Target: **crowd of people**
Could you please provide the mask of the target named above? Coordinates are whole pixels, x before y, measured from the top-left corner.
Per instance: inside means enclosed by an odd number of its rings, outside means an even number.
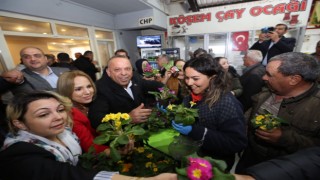
[[[166,86],[175,92],[179,99],[173,103],[181,103],[190,108],[190,101],[197,103],[191,107],[198,109],[199,116],[193,125],[183,125],[172,121],[172,127],[181,134],[201,143],[197,153],[201,156],[209,156],[226,162],[228,171],[235,165],[235,154],[242,154],[236,168],[236,179],[268,179],[271,174],[273,179],[315,179],[319,176],[320,134],[319,113],[318,108],[320,104],[320,89],[318,85],[320,69],[319,62],[320,40],[317,45],[316,53],[309,55],[293,51],[296,39],[283,37],[289,28],[283,24],[278,24],[273,31],[261,33],[257,42],[244,53],[243,62],[245,69],[240,74],[230,65],[226,57],[213,57],[203,49],[197,49],[189,60],[175,59],[172,67],[167,67],[170,61],[168,56],[162,55],[157,58],[158,73],[152,77],[145,77],[145,67],[150,66],[148,59],[140,59],[135,62],[135,71],[127,53],[124,49],[117,50],[104,69],[100,79],[96,79],[96,73],[101,71],[94,61],[93,51],[86,51],[83,55],[78,53],[76,61],[71,61],[68,53],[58,53],[58,61],[48,59],[55,58],[36,47],[25,47],[20,52],[23,69],[4,72],[0,78],[0,93],[11,91],[15,96],[4,111],[5,106],[1,105],[1,132],[3,144],[0,154],[0,179],[45,179],[50,176],[54,179],[134,179],[139,177],[122,176],[115,172],[85,170],[78,165],[78,157],[92,146],[97,153],[104,152],[109,156],[110,150],[108,145],[97,145],[92,142],[97,135],[96,129],[105,115],[111,113],[128,113],[135,124],[145,123],[151,114],[151,105],[155,105],[155,99],[147,92]],[[288,124],[268,130],[253,127],[250,120],[266,110],[271,114],[285,120]],[[135,142],[131,142],[117,151],[125,155],[133,150]],[[177,179],[176,174],[164,173],[149,179]],[[298,161],[301,165],[297,166]]]

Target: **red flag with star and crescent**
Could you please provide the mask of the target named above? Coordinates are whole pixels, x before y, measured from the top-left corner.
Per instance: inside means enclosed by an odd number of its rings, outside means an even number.
[[[243,31],[241,32],[233,32],[231,36],[232,42],[232,50],[235,51],[244,51],[248,50],[249,47],[248,46],[249,31]]]

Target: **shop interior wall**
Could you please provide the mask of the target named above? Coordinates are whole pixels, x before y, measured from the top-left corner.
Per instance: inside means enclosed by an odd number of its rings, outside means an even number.
[[[29,1],[21,0],[1,0],[0,10],[30,15],[52,19],[70,22],[88,25],[104,28],[110,29],[114,29],[114,22],[113,15],[109,14],[82,6],[65,1],[59,0],[27,0]]]
[[[117,45],[118,48],[124,49],[129,52],[128,53],[130,57],[130,59],[134,66],[135,61],[140,58],[139,51],[138,52],[136,37],[141,35],[141,30],[120,30],[116,32],[117,40],[118,44]]]
[[[307,29],[305,34],[304,39],[302,46],[301,51],[302,52],[310,54],[315,52],[317,42],[320,41],[320,29]]]
[[[28,38],[10,37],[6,36],[5,38],[10,51],[14,62],[16,65],[20,63],[20,57],[19,53],[21,49],[27,46],[33,46],[37,47],[41,49],[46,53],[50,52],[47,45],[46,41],[36,38],[31,38],[33,37]]]

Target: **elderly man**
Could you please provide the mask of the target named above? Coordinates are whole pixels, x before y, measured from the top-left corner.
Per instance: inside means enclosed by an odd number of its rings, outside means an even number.
[[[243,59],[243,64],[246,68],[243,70],[243,74],[240,78],[240,81],[243,88],[243,92],[238,98],[238,99],[242,104],[245,112],[246,111],[252,106],[252,101],[251,97],[255,94],[259,93],[264,85],[264,80],[263,82],[262,77],[265,73],[265,68],[261,63],[262,59],[262,55],[261,51],[255,50],[248,50],[244,56]]]
[[[49,67],[47,64],[47,59],[42,50],[36,47],[26,47],[21,50],[20,53],[21,60],[26,68],[22,70],[24,77],[24,81],[22,84],[18,85],[11,89],[12,93],[15,94],[31,92],[35,90],[55,90],[56,88],[58,76],[69,69],[65,69],[67,68]]]
[[[134,123],[138,123],[146,121],[151,113],[151,109],[148,109],[144,106],[149,103],[145,101],[148,91],[158,91],[158,88],[162,87],[164,84],[154,81],[146,80],[142,79],[138,76],[133,75],[132,66],[128,58],[121,56],[115,56],[110,59],[108,63],[108,67],[104,76],[96,82],[97,90],[97,96],[90,106],[89,111],[89,118],[93,127],[96,128],[100,124],[102,119],[106,114],[122,112],[123,113],[129,113]]]
[[[277,55],[288,52],[292,52],[295,46],[296,40],[295,38],[287,38],[283,35],[286,34],[288,29],[287,25],[283,24],[277,24],[274,30],[267,30],[267,32],[263,32],[259,35],[259,39],[250,49],[260,50],[261,51],[263,55],[263,59],[262,64],[265,65],[268,63],[271,58]]]
[[[320,105],[320,90],[316,81],[320,71],[318,62],[314,57],[301,53],[290,52],[292,53],[286,53],[273,57],[268,64],[266,68],[266,73],[263,77],[270,90],[264,90],[260,93],[254,96],[253,109],[251,115],[252,119],[257,114],[265,115],[265,110],[276,116],[281,118],[289,124],[269,130],[255,129],[249,124],[248,132],[249,140],[249,144],[239,162],[235,172],[242,173],[246,168],[258,163],[264,161],[280,156],[290,154],[302,149],[320,145],[320,120],[319,122],[320,113],[319,109]]]

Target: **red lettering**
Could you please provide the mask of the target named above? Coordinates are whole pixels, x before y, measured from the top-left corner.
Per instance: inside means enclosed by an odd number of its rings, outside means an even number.
[[[172,25],[173,25],[177,24],[176,19],[177,18],[170,18],[169,20],[169,24]]]
[[[286,9],[287,11],[292,12],[297,12],[299,9],[299,2],[295,1],[291,1],[291,2],[287,4]]]
[[[230,19],[234,19],[234,11],[232,10],[230,10],[226,12],[224,18],[225,20]]]
[[[203,19],[206,19],[207,21],[211,21],[211,13],[206,13],[208,14],[204,14],[202,15]]]
[[[285,13],[285,8],[286,4],[284,3],[279,4],[275,5],[273,9],[273,13],[274,15],[282,13]]]
[[[245,8],[244,8],[237,10],[236,8],[235,12],[237,16],[237,19],[240,19],[241,18],[243,13],[245,10]]]
[[[303,0],[300,5],[300,11],[305,11],[307,6],[307,0]]]
[[[252,7],[250,10],[250,14],[253,16],[259,16],[262,12],[262,7],[258,6],[254,6],[256,7]]]
[[[222,22],[223,21],[224,13],[223,11],[218,11],[220,12],[217,12],[215,16],[218,20],[218,22]]]
[[[267,15],[273,14],[272,13],[272,5],[267,5],[263,7],[263,13]]]

